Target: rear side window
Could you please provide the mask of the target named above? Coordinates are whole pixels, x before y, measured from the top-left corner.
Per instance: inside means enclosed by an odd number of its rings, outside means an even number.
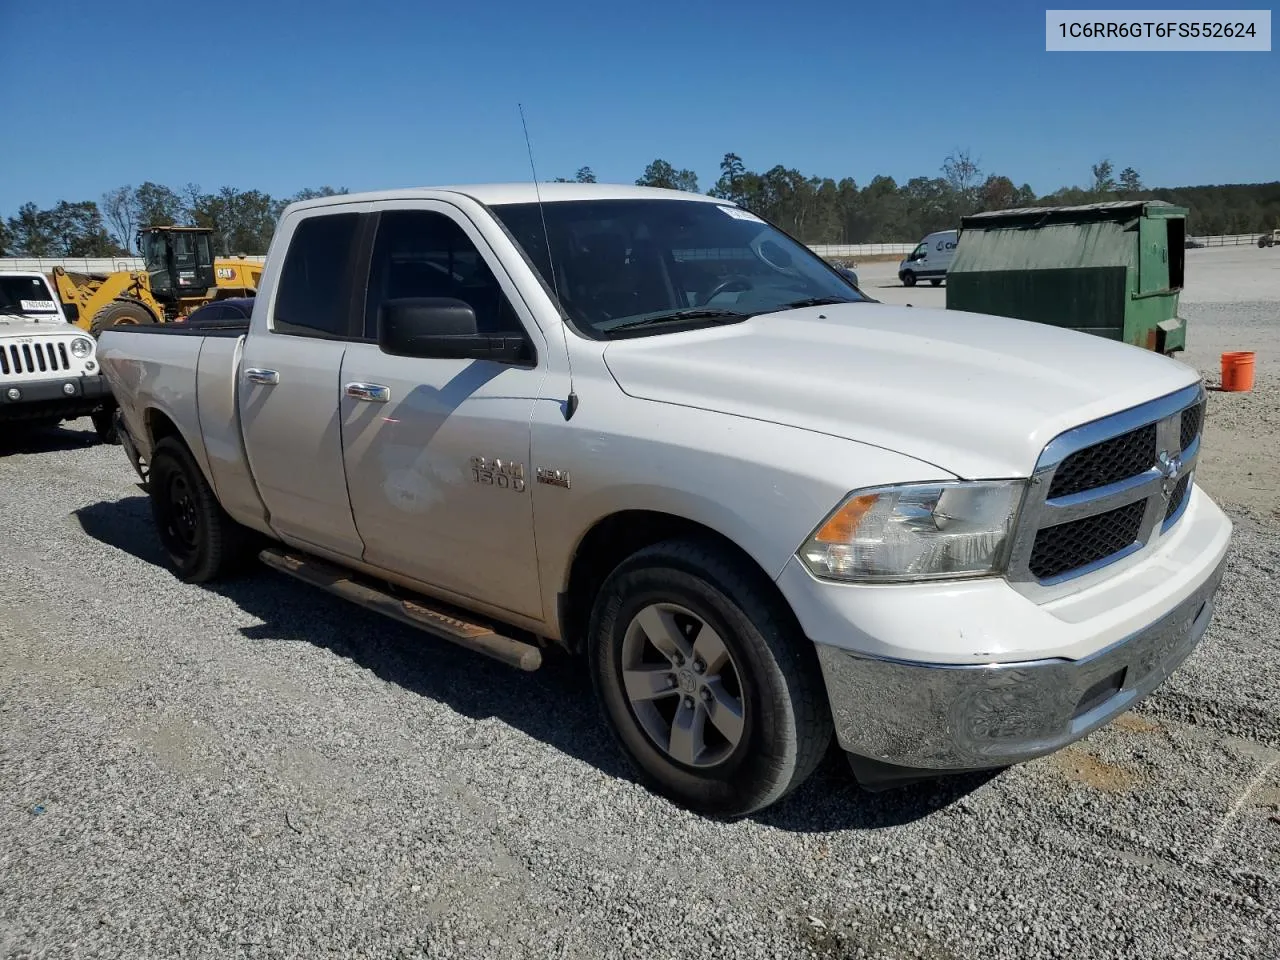
[[[346,338],[350,333],[351,306],[350,301],[351,280],[360,215],[356,213],[316,215],[303,220],[294,232],[286,257],[274,303],[272,328],[273,332],[327,338]]]

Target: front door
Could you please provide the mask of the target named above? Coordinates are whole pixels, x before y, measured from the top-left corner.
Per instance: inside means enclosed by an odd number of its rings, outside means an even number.
[[[339,376],[353,321],[350,280],[357,257],[360,213],[325,213],[296,221],[278,285],[272,294],[267,329],[256,329],[246,340],[239,372],[239,408],[248,459],[273,529],[282,536],[358,559],[363,548],[352,517],[343,463],[339,414]]]
[[[405,358],[383,354],[375,343],[382,301],[406,297],[452,297],[472,305],[480,332],[522,331],[541,352],[539,333],[505,272],[478,231],[460,210],[442,201],[398,201],[380,205],[365,302],[365,342],[349,344],[342,362],[340,413],[347,486],[366,561],[450,592],[534,618],[542,617],[533,528],[530,422],[544,370],[481,360]]]

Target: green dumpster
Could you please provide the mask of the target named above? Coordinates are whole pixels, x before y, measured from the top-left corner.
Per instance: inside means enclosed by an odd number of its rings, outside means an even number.
[[[1177,314],[1179,293],[1184,283],[1186,209],[1152,199],[1071,206],[1026,208],[987,212],[964,217],[954,261],[946,276],[947,308],[1012,317],[1083,331],[1168,354],[1185,348],[1185,323]]]

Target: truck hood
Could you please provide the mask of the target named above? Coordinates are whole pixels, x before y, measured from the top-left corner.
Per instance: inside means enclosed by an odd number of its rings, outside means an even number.
[[[1061,431],[1197,383],[1199,374],[1186,365],[1144,349],[1086,334],[1020,320],[955,311],[854,303],[766,314],[732,325],[609,342],[603,360],[623,391],[634,397],[721,412],[829,434],[899,452],[969,479],[1029,476],[1045,445]]]
[[[77,334],[79,330],[55,314],[43,314],[35,315],[0,312],[0,338],[22,336],[65,334]]]

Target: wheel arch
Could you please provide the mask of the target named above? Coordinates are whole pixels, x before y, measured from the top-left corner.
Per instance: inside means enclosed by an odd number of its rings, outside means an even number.
[[[774,600],[799,630],[799,622],[780,589],[758,560],[732,538],[708,525],[681,515],[650,509],[625,509],[601,517],[585,530],[575,546],[562,590],[557,596],[557,612],[561,641],[573,653],[582,652],[593,600],[608,576],[626,558],[647,547],[672,539],[688,539],[713,544],[741,563],[757,583],[759,589]]]
[[[216,489],[202,443],[198,442],[193,443],[175,419],[159,407],[151,406],[146,409],[143,418],[148,444],[147,456],[149,460],[154,457],[155,446],[164,438],[173,438],[183,445],[192,456],[211,489]]]

